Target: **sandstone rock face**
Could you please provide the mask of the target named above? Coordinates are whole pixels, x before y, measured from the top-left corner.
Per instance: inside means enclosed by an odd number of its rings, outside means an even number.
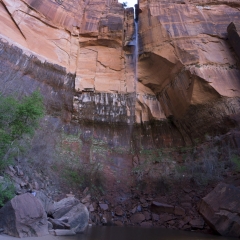
[[[184,118],[190,106],[196,106],[203,105],[209,102],[217,101],[222,97],[239,97],[240,84],[238,80],[240,76],[240,72],[236,65],[237,60],[227,41],[227,27],[230,21],[238,20],[240,17],[238,9],[233,7],[240,3],[232,0],[232,4],[226,4],[226,1],[166,1],[156,1],[140,2],[140,7],[142,11],[139,18],[139,32],[141,44],[141,52],[139,64],[139,79],[142,84],[149,86],[151,90],[155,93],[163,109],[166,116],[172,115],[176,118]]]
[[[239,215],[240,211],[240,205],[239,201],[240,195],[240,191],[239,187],[235,187],[231,185],[221,183],[216,186],[216,188],[205,197],[202,200],[199,207],[200,214],[201,214],[209,226],[220,234],[224,236],[239,237],[240,235],[240,219]]]
[[[0,211],[0,228],[4,229],[4,232],[9,235],[16,237],[30,237],[43,236],[48,234],[48,229],[47,216],[42,205],[40,201],[30,193],[25,194],[21,195],[15,197],[4,206]]]
[[[6,95],[14,94],[19,97],[29,94],[38,88],[43,93],[48,116],[43,120],[42,129],[34,140],[34,146],[30,154],[38,162],[54,162],[59,147],[65,153],[60,156],[73,162],[77,159],[77,163],[85,166],[96,165],[103,175],[108,177],[107,188],[130,190],[132,167],[144,162],[147,156],[141,155],[141,149],[157,149],[155,157],[159,157],[159,149],[190,145],[197,139],[203,139],[206,134],[211,135],[223,134],[239,125],[240,102],[239,97],[239,83],[240,73],[237,63],[236,51],[232,49],[226,27],[232,22],[239,22],[240,16],[238,0],[182,0],[140,1],[141,12],[139,16],[139,49],[138,78],[135,82],[133,49],[135,44],[133,9],[124,10],[120,4],[111,0],[70,1],[38,0],[0,0],[0,82],[0,92]],[[158,177],[160,171],[153,170],[150,177]],[[116,181],[123,183],[116,186]]]
[[[168,117],[174,117],[175,122],[185,142],[189,142],[189,132],[195,132],[194,127],[187,133],[189,126],[188,122],[203,118],[211,130],[212,117],[207,112],[209,102],[219,104],[226,116],[238,111],[236,104],[222,99],[239,97],[239,81],[240,73],[236,65],[236,57],[227,40],[227,27],[231,21],[239,21],[238,1],[200,1],[196,0],[188,1],[140,1],[139,27],[140,55],[138,66],[138,82],[135,82],[132,49],[134,45],[134,32],[133,9],[124,10],[120,4],[114,1],[86,2],[58,1],[44,0],[40,1],[32,0],[3,0],[0,5],[1,21],[0,33],[5,42],[13,43],[21,48],[27,56],[33,55],[39,59],[62,66],[69,72],[73,73],[72,99],[66,99],[73,109],[67,108],[67,112],[62,113],[66,120],[122,123],[145,122],[156,120],[164,121]],[[207,106],[194,120],[192,115],[195,107]],[[59,92],[55,87],[51,93],[52,101]],[[202,133],[206,131],[202,123],[197,121],[198,129],[203,127]]]

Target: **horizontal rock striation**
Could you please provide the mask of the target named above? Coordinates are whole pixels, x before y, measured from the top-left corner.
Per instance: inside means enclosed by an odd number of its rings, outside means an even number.
[[[69,115],[72,111],[72,101],[74,93],[74,75],[66,72],[66,69],[56,64],[52,64],[45,61],[42,61],[35,56],[24,52],[23,50],[15,46],[11,45],[3,39],[0,39],[0,56],[1,64],[0,68],[1,76],[1,83],[0,90],[3,95],[12,95],[20,97],[23,95],[27,95],[31,93],[35,90],[39,89],[44,96],[46,107],[48,112],[56,116],[60,116],[65,121],[71,121],[71,115]]]
[[[238,102],[240,87],[239,83],[240,73],[235,50],[232,49],[228,39],[227,27],[232,20],[237,22],[240,17],[237,1],[156,1],[140,1],[141,12],[139,18],[140,55],[138,68],[139,72],[138,78],[139,82],[150,89],[156,96],[166,117],[171,119],[181,132],[187,141],[186,135],[191,138],[196,138],[207,133],[215,134],[226,130],[238,124],[231,119],[232,114],[239,114]],[[225,124],[226,121],[232,124]],[[227,126],[225,130],[223,126]]]
[[[42,121],[42,129],[38,131],[29,154],[34,161],[48,163],[57,158],[64,159],[64,165],[69,162],[99,169],[110,179],[107,184],[114,189],[116,180],[124,182],[127,178],[126,186],[121,185],[121,189],[129,187],[131,183],[130,175],[133,167],[146,158],[139,153],[143,150],[156,149],[156,159],[161,148],[169,148],[193,144],[196,139],[204,140],[205,136],[224,134],[230,130],[239,126],[240,73],[237,52],[230,45],[231,37],[227,30],[228,24],[240,21],[239,1],[202,1],[198,0],[160,1],[140,1],[139,28],[139,57],[137,82],[134,75],[134,51],[135,41],[133,9],[123,9],[122,5],[114,1],[91,1],[16,0],[0,0],[0,74],[0,92],[6,95],[27,95],[39,88],[44,96],[48,116]]]
[[[237,1],[152,1],[140,3],[141,11],[139,18],[140,57],[138,67],[138,82],[134,83],[134,75],[132,49],[134,45],[134,34],[133,9],[123,10],[121,4],[109,1],[90,2],[53,1],[47,0],[41,1],[29,0],[13,2],[9,0],[3,0],[1,4],[1,23],[0,34],[18,43],[21,48],[26,49],[38,57],[66,68],[66,72],[76,73],[74,89],[76,95],[71,103],[74,109],[73,119],[77,121],[92,120],[108,122],[134,122],[133,115],[137,123],[166,119],[166,117],[172,116],[176,119],[183,119],[192,106],[204,105],[210,101],[218,102],[221,97],[239,97],[239,75],[235,54],[231,49],[227,41],[227,27],[231,21],[237,21],[239,14]],[[131,100],[117,101],[122,107],[118,108],[105,106],[112,98],[129,99],[130,95]],[[97,102],[98,94],[110,94],[105,103],[101,103],[101,108]],[[92,107],[89,107],[89,101],[85,104],[81,101],[91,94]],[[135,83],[137,87],[137,96],[134,95]],[[87,114],[84,109],[89,109]],[[232,110],[235,106],[229,106]]]

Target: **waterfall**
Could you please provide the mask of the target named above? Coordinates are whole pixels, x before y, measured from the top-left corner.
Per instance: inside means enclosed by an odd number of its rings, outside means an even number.
[[[137,90],[138,72],[138,59],[139,49],[138,30],[138,4],[135,4],[134,13],[134,19],[135,29],[134,36],[135,40],[133,56],[134,72],[134,82],[133,109],[133,121],[130,125],[131,146],[131,147],[134,157],[138,159],[137,150],[137,141],[134,137],[134,132],[133,134],[134,128],[134,124],[136,121],[135,116],[137,97]]]
[[[135,42],[134,57],[134,82],[135,80],[134,85],[135,95],[137,95],[137,91],[136,87],[138,79],[138,53],[139,49],[138,42],[138,22],[139,21],[135,20]]]

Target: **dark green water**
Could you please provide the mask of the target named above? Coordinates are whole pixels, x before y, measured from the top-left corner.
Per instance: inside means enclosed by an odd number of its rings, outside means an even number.
[[[64,240],[234,240],[234,238],[229,238],[213,235],[199,233],[174,230],[163,229],[155,228],[148,228],[126,227],[90,227],[82,234],[78,234],[74,236],[66,237],[59,237],[59,239]]]

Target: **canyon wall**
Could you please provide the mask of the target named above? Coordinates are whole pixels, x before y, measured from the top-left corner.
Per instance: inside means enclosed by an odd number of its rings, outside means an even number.
[[[227,30],[230,23],[240,22],[240,3],[236,0],[178,0],[140,1],[138,81],[135,81],[133,51],[135,43],[133,9],[124,9],[119,2],[108,0],[71,0],[0,0],[0,67],[1,79],[0,92],[6,95],[27,95],[39,88],[44,97],[47,117],[42,121],[42,126],[34,140],[34,146],[30,151],[28,157],[33,159],[35,163],[46,162],[51,165],[54,158],[61,158],[71,165],[75,161],[87,166],[99,166],[109,180],[109,188],[114,188],[116,182],[125,182],[120,188],[128,191],[131,181],[132,168],[145,160],[142,150],[156,150],[181,146],[192,145],[197,139],[204,140],[206,135],[213,136],[224,134],[239,126],[240,98],[240,74],[237,47],[231,45],[231,38]]]
[[[234,1],[166,1],[144,1],[140,2],[140,7],[142,11],[139,18],[139,33],[141,45],[139,65],[139,80],[143,85],[147,86],[153,91],[164,110],[166,117],[172,117],[175,123],[181,131],[186,132],[194,137],[213,131],[223,130],[221,126],[227,126],[224,122],[224,117],[228,117],[231,123],[231,115],[239,112],[239,100],[240,74],[238,64],[239,60],[228,39],[227,27],[232,22],[239,22],[239,3]]]

